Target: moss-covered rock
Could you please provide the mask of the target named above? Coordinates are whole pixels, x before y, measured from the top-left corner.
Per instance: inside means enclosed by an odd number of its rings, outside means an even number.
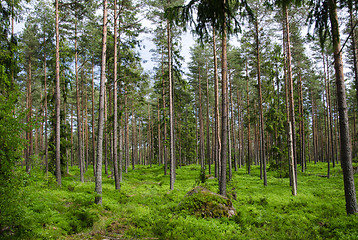
[[[210,191],[204,187],[198,186],[193,189],[187,193],[183,199],[178,205],[178,210],[183,211],[189,214],[204,218],[212,218],[231,217],[235,215],[236,211],[230,199],[227,198],[216,193]]]

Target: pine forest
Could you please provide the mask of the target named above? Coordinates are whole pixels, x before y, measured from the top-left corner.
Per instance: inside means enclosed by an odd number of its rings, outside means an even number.
[[[358,208],[355,182],[358,178],[358,0],[131,0],[1,0],[0,8],[0,239],[330,239],[358,239]]]

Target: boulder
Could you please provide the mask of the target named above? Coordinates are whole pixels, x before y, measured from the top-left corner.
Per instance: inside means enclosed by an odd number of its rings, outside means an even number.
[[[226,217],[230,218],[236,214],[236,210],[233,206],[232,202],[229,198],[222,196],[207,189],[201,186],[197,186],[186,194],[182,201],[178,205],[178,210],[183,211],[189,214],[204,218],[217,218]]]

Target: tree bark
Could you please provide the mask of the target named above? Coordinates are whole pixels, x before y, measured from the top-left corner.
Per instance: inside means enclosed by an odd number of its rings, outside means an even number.
[[[81,128],[80,99],[80,86],[78,74],[78,62],[77,43],[77,20],[75,23],[75,60],[76,88],[76,96],[77,116],[77,127],[78,147],[78,159],[80,171],[80,181],[84,183],[84,171],[82,157],[82,145]]]
[[[256,41],[256,47],[257,67],[257,78],[258,82],[259,98],[260,118],[260,153],[261,161],[263,169],[264,186],[267,186],[267,177],[266,168],[265,147],[265,141],[264,124],[263,107],[262,94],[261,79],[260,58],[259,34],[258,20],[256,18],[255,23],[255,29],[256,35],[255,33]]]
[[[341,163],[343,172],[346,206],[346,210],[347,214],[353,214],[358,212],[358,210],[352,164],[352,155],[350,142],[349,127],[348,114],[343,69],[343,65],[338,21],[336,0],[329,0],[328,2],[332,36],[334,53],[334,64],[336,80],[336,86],[338,106],[339,117],[340,131],[340,150]]]
[[[114,0],[114,65],[113,86],[113,104],[114,108],[113,115],[114,113],[113,120],[113,163],[114,173],[115,185],[115,189],[120,190],[120,181],[118,169],[118,111],[117,113],[118,107],[118,99],[117,94],[118,90],[117,83],[117,33],[117,2],[118,1]]]
[[[60,91],[60,69],[59,48],[59,19],[58,4],[58,0],[55,1],[56,27],[56,99],[56,151],[56,178],[57,182],[60,187],[62,183],[61,176],[61,168],[60,163],[61,165],[60,156],[60,105],[61,101],[60,96],[61,98]]]
[[[216,36],[215,29],[213,26],[213,47],[214,67],[214,81],[215,101],[215,152],[214,156],[215,166],[215,177],[219,178],[221,173],[220,155],[221,149],[220,133],[219,112],[219,90],[218,69],[217,57],[216,42]]]
[[[95,105],[94,96],[94,54],[92,54],[92,104],[92,125],[92,154],[93,160],[92,158],[93,164],[93,172],[95,176],[96,170],[96,154],[95,137],[95,120],[94,103]]]
[[[172,190],[174,189],[175,175],[175,166],[174,135],[174,113],[173,109],[174,105],[173,96],[173,91],[172,70],[172,66],[171,45],[171,27],[168,19],[167,21],[167,34],[168,56],[168,72],[169,80],[168,78],[169,84],[169,105],[170,127],[170,189]]]
[[[246,61],[246,65],[245,69],[246,73],[246,83],[247,101],[247,122],[248,120],[247,127],[248,144],[247,147],[247,160],[248,174],[251,174],[251,136],[250,121],[250,108],[249,91],[249,80],[247,64],[247,58]]]
[[[291,58],[290,35],[288,16],[288,11],[287,6],[284,6],[285,26],[286,30],[285,32],[286,36],[285,41],[286,39],[287,65],[287,76],[289,96],[289,121],[291,122],[292,132],[291,130],[292,136],[293,153],[294,161],[294,167],[296,186],[297,184],[297,164],[296,145],[296,141],[295,120],[295,108],[294,104],[293,85],[292,71]]]
[[[125,108],[125,173],[128,173],[129,159],[129,131],[128,114],[128,98],[127,87],[125,84],[125,104],[124,102]]]
[[[46,57],[46,44],[45,33],[44,35],[44,45],[45,43],[44,50],[44,114],[44,122],[45,142],[45,166],[46,176],[48,176],[48,130],[47,132],[48,126],[47,122],[48,116],[47,97],[47,76]],[[72,142],[71,145],[72,147]]]
[[[221,172],[219,184],[220,195],[226,196],[226,186],[227,156],[228,152],[227,145],[228,129],[227,122],[228,116],[227,101],[228,103],[227,96],[228,96],[227,91],[228,87],[227,82],[227,48],[226,23],[224,23],[224,28],[222,34],[222,60],[221,58],[222,64],[222,114],[221,118],[222,126],[221,139],[222,143],[221,148]],[[224,4],[225,2],[227,0],[224,0]]]
[[[202,174],[205,174],[205,148],[204,129],[203,115],[202,106],[202,102],[201,83],[200,66],[198,66],[198,83],[199,101],[199,127],[200,145],[200,156],[201,170]]]
[[[28,110],[26,122],[27,122],[29,129],[26,133],[28,142],[27,148],[26,150],[27,154],[26,159],[26,172],[30,174],[31,166],[31,157],[33,153],[33,144],[32,123],[32,74],[32,65],[31,56],[29,56],[28,65],[28,69],[27,90],[27,110]]]
[[[210,128],[209,109],[209,82],[208,71],[208,67],[207,58],[206,60],[206,111],[206,130],[207,134],[206,138],[207,138],[206,142],[207,146],[206,147],[206,155],[208,167],[208,171],[210,175],[211,173],[211,167],[210,148]]]
[[[104,115],[104,103],[105,103],[104,99],[106,91],[105,92],[106,71],[105,73],[106,63],[106,53],[107,31],[107,0],[103,0],[103,24],[102,43],[102,47],[101,62],[102,60],[101,69],[100,90],[99,109],[98,130],[97,153],[97,163],[96,172],[95,187],[95,191],[97,194],[95,198],[95,204],[102,204],[102,164],[103,142],[103,137]]]

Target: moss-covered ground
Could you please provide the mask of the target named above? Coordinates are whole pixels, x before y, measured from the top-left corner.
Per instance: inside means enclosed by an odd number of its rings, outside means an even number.
[[[13,230],[9,239],[199,239],[358,239],[358,215],[346,216],[342,173],[339,166],[333,169],[329,179],[325,178],[327,166],[322,163],[315,164],[310,163],[304,173],[298,173],[298,196],[292,196],[288,178],[277,178],[277,172],[268,171],[268,186],[264,187],[259,175],[259,167],[254,165],[250,176],[245,168],[233,173],[233,179],[228,186],[228,193],[238,214],[232,218],[204,219],[189,215],[187,211],[179,210],[178,205],[188,191],[199,184],[200,166],[192,165],[177,169],[175,190],[169,191],[169,176],[164,176],[162,166],[136,166],[136,170],[130,170],[124,174],[120,192],[114,190],[114,179],[103,175],[103,206],[97,206],[94,202],[94,177],[91,168],[86,172],[84,184],[79,181],[79,172],[77,167],[70,168],[70,174],[63,176],[61,188],[57,186],[53,175],[47,177],[39,171],[33,171],[31,176],[27,177],[20,204],[23,212],[21,232],[16,232],[16,226]],[[203,185],[212,191],[217,192],[218,184],[216,179],[208,179]]]

